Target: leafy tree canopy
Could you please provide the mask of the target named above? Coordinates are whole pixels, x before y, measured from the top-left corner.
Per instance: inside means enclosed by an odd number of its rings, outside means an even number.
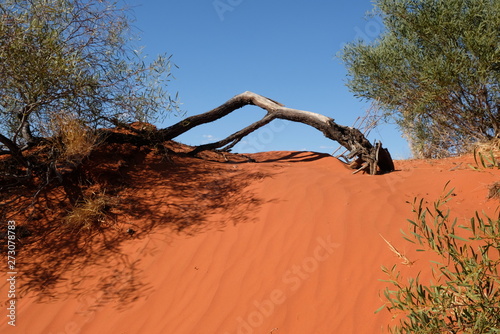
[[[409,140],[415,155],[422,157],[439,157],[468,150],[471,143],[488,141],[500,135],[500,0],[376,0],[375,14],[381,16],[386,29],[376,41],[369,44],[363,41],[356,41],[347,45],[341,55],[348,69],[349,77],[348,86],[358,97],[375,102],[387,116],[396,120]]]
[[[34,142],[37,136],[43,136],[50,128],[49,123],[56,115],[70,114],[87,126],[96,127],[119,121],[154,121],[177,107],[176,98],[172,98],[166,89],[171,72],[170,56],[161,55],[150,63],[146,63],[139,48],[134,48],[130,26],[132,19],[128,10],[117,6],[114,2],[106,0],[1,0],[0,8],[0,143],[12,153],[26,144]]]

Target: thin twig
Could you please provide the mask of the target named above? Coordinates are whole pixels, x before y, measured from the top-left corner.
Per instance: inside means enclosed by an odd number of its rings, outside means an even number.
[[[402,260],[402,264],[410,266],[416,261],[410,261],[406,256],[402,254],[388,241],[380,234],[379,234],[384,241],[388,244],[390,250],[395,254]]]

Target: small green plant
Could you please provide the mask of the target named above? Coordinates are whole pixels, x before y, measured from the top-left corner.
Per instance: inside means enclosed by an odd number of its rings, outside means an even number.
[[[492,150],[486,152],[475,149],[474,152],[474,159],[477,167],[473,167],[473,169],[478,169],[481,167],[485,169],[500,169],[500,162],[497,158]]]
[[[399,320],[398,324],[390,328],[390,333],[449,334],[500,334],[500,217],[495,219],[476,213],[465,225],[459,225],[457,218],[453,219],[450,214],[450,210],[445,207],[452,197],[453,189],[439,198],[431,208],[425,207],[423,199],[415,199],[413,203],[414,220],[409,220],[411,225],[409,233],[403,233],[404,239],[423,248],[418,251],[433,252],[442,260],[432,261],[430,269],[434,278],[429,284],[420,279],[420,273],[414,278],[410,278],[405,282],[395,264],[392,268],[381,267],[390,279],[384,281],[391,283],[396,289],[387,288],[384,292],[387,303],[377,311],[381,311],[386,306],[394,318]]]
[[[473,170],[488,169],[500,169],[500,139],[494,139],[487,142],[475,144],[473,152],[475,162],[475,166],[470,166]]]

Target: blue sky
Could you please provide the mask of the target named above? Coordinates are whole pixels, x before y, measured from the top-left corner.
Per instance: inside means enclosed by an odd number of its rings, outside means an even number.
[[[173,71],[175,78],[170,85],[171,92],[178,92],[186,116],[205,112],[223,103],[233,96],[248,90],[266,96],[293,108],[316,112],[332,117],[340,125],[352,125],[356,119],[364,114],[369,105],[355,98],[346,86],[346,68],[336,56],[344,44],[357,39],[374,40],[384,27],[378,18],[365,18],[365,13],[374,7],[370,0],[302,0],[294,1],[272,0],[127,0],[133,8],[136,20],[134,25],[139,31],[141,38],[140,44],[145,46],[144,53],[152,58],[161,53],[173,54],[172,60],[179,68]],[[233,149],[238,152],[247,152],[283,150],[303,150],[330,153],[339,146],[325,137],[318,131],[306,125],[277,120],[249,136]],[[221,139],[265,115],[264,111],[255,107],[245,107],[221,120],[194,129],[176,139],[184,143],[194,145]],[[408,145],[394,125],[384,125],[371,132],[370,140],[381,140],[396,159],[406,158],[410,156]],[[171,115],[161,126],[169,126],[180,119]]]

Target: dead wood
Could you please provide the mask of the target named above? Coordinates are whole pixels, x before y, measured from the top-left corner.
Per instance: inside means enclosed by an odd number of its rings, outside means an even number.
[[[383,148],[381,143],[371,144],[361,131],[353,127],[339,125],[331,118],[317,113],[285,107],[284,105],[266,97],[248,91],[235,96],[216,108],[205,113],[189,117],[167,128],[158,130],[159,140],[170,140],[184,133],[197,126],[215,121],[246,105],[255,105],[267,111],[266,115],[260,120],[222,140],[212,143],[198,146],[193,150],[193,154],[206,150],[219,149],[225,151],[229,150],[244,137],[275,119],[280,119],[298,122],[311,126],[322,132],[328,138],[337,142],[350,152],[347,156],[350,160],[355,158],[364,163],[364,168],[371,174],[384,173],[394,170],[394,165],[391,157],[387,149]]]

